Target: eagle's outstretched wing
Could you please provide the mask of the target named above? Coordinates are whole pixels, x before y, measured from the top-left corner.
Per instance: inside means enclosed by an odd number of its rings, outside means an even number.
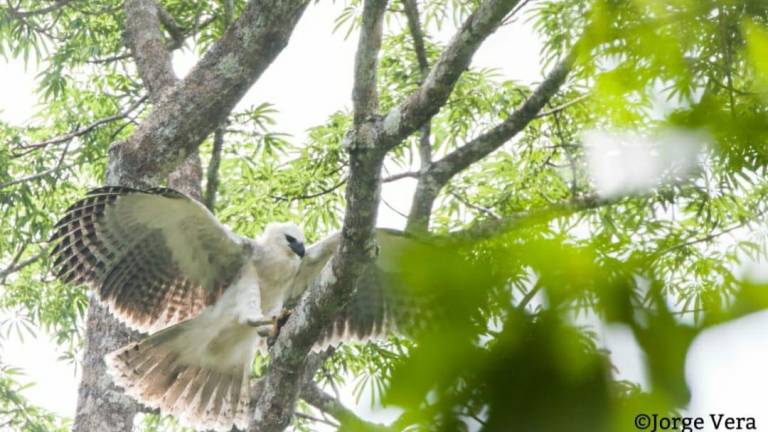
[[[237,276],[243,264],[248,243],[229,231],[201,204],[181,193],[170,189],[158,188],[145,191],[122,187],[104,187],[91,191],[67,210],[65,216],[56,224],[51,240],[55,245],[52,253],[54,274],[64,282],[89,283],[100,300],[108,305],[111,311],[130,327],[145,332],[153,331],[195,316],[206,306],[214,303],[226,288]]]
[[[315,348],[321,349],[339,342],[351,340],[365,341],[370,338],[382,337],[394,332],[399,333],[408,333],[412,326],[418,325],[421,317],[430,313],[426,304],[427,299],[418,297],[415,293],[405,287],[400,274],[403,253],[416,245],[424,245],[423,241],[399,231],[379,228],[374,231],[379,252],[375,262],[365,269],[349,301],[339,312],[331,324],[324,331]]]

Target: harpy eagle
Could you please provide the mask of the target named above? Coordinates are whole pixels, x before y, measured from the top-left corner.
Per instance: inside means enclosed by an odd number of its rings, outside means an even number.
[[[63,282],[88,283],[99,300],[120,320],[133,329],[152,335],[106,356],[108,370],[115,383],[138,401],[200,429],[230,430],[233,425],[245,429],[249,419],[249,376],[256,351],[266,347],[265,339],[253,324],[281,316],[286,301],[299,295],[319,273],[338,247],[338,232],[305,249],[303,232],[292,223],[271,223],[256,240],[238,236],[217,220],[202,204],[175,190],[164,188],[141,190],[122,187],[103,187],[92,191],[69,208],[54,228],[53,271]],[[357,293],[324,335],[324,343],[349,337],[363,338],[392,329],[394,308],[373,274],[368,289]],[[385,230],[376,235],[382,239]]]

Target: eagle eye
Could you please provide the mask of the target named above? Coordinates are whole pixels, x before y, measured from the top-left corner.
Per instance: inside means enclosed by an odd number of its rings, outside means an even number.
[[[285,235],[286,240],[290,243],[292,243],[296,242],[296,238],[293,238],[295,237],[289,235]]]

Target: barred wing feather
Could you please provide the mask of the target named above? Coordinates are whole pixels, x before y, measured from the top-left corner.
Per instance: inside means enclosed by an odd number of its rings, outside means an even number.
[[[329,326],[324,329],[314,349],[321,350],[330,345],[336,345],[340,342],[351,340],[363,341],[385,337],[391,333],[408,334],[423,323],[424,317],[431,314],[430,299],[416,293],[404,284],[399,271],[404,252],[417,245],[425,245],[424,241],[399,231],[387,229],[376,229],[375,236],[380,251],[373,265],[367,267],[363,272],[349,301],[339,312]]]
[[[237,276],[244,261],[245,243],[216,220],[204,206],[183,194],[170,189],[158,188],[145,191],[122,187],[104,187],[91,191],[67,210],[64,216],[55,226],[51,241],[54,245],[52,252],[54,274],[63,282],[89,283],[101,301],[107,304],[112,312],[130,327],[145,332],[151,332],[195,316],[206,306],[214,303]]]

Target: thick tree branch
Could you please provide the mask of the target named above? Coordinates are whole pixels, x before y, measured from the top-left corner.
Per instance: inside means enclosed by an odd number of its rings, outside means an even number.
[[[157,9],[158,17],[163,26],[170,35],[174,42],[173,47],[181,47],[185,38],[185,31],[176,21],[170,13],[159,3],[157,3]]]
[[[371,115],[375,105],[375,53],[380,43],[380,22],[386,4],[378,0],[365,1],[363,25],[356,58],[355,77],[354,126],[345,139],[345,146],[350,156],[348,185],[346,192],[347,207],[343,223],[341,243],[338,252],[300,301],[272,347],[270,368],[263,380],[262,393],[255,405],[251,429],[262,431],[280,430],[288,424],[303,383],[303,367],[307,354],[336,311],[348,300],[360,276],[376,253],[373,231],[380,197],[381,171],[385,153],[430,118],[446,100],[457,78],[468,65],[472,55],[479,45],[517,2],[486,0],[464,25],[418,91],[394,114],[390,113],[382,125]]]
[[[135,60],[140,76],[153,104],[158,104],[162,98],[178,81],[172,66],[172,52],[166,46],[165,38],[161,30],[161,25],[168,30],[177,45],[183,42],[183,32],[174,19],[156,0],[127,0],[125,4],[127,42]],[[201,199],[202,166],[198,152],[193,152],[168,175],[168,185],[189,195],[198,200]]]
[[[360,275],[375,254],[373,231],[376,219],[382,166],[385,153],[378,144],[378,128],[374,119],[369,116],[376,105],[375,74],[377,52],[381,42],[381,28],[386,2],[381,0],[365,0],[363,23],[356,56],[354,106],[355,125],[346,138],[345,146],[350,156],[348,185],[346,191],[347,208],[345,214],[339,251],[301,300],[272,347],[270,366],[264,380],[263,390],[256,404],[250,429],[265,432],[282,430],[289,424],[303,383],[304,363],[308,353],[337,310],[347,302]]]
[[[416,0],[404,0],[404,10],[407,19],[409,30],[414,44],[414,48],[422,77],[425,78],[429,72],[429,65],[425,47],[423,30],[421,26],[417,2]]]
[[[111,164],[123,167],[122,171],[141,184],[151,184],[153,180],[163,177],[186,156],[192,153],[207,136],[228,116],[229,112],[285,46],[295,26],[307,5],[309,0],[250,0],[242,13],[205,55],[187,77],[171,88],[155,106],[154,110],[127,141],[113,145],[110,150]],[[120,178],[110,178],[109,183],[119,183]]]
[[[474,54],[481,44],[498,26],[507,14],[518,4],[520,0],[484,0],[477,9],[464,23],[460,29],[454,36],[421,85],[403,104],[391,110],[384,120],[382,143],[388,149],[397,145],[406,137],[419,128],[436,113],[448,98],[458,78],[468,67]]]
[[[490,238],[510,230],[525,223],[533,224],[543,221],[548,221],[554,218],[565,216],[581,211],[612,205],[620,201],[622,199],[603,199],[594,195],[586,195],[579,198],[528,211],[524,211],[504,216],[500,219],[495,217],[485,218],[480,218],[465,228],[440,235],[430,236],[434,241],[448,243],[467,241],[475,241]]]
[[[127,41],[134,54],[142,79],[150,92],[153,110],[126,141],[114,144],[110,147],[106,184],[142,187],[157,185],[181,162],[196,151],[201,142],[226,118],[233,107],[284,47],[297,22],[308,4],[308,0],[250,0],[241,15],[225,32],[184,80],[176,82],[170,63],[170,56],[161,32],[157,4],[152,0],[126,0]],[[130,431],[139,406],[112,384],[106,373],[103,355],[138,338],[139,334],[119,324],[97,300],[92,299],[89,307],[83,369],[74,428],[75,432]],[[180,169],[200,167],[195,161]],[[184,174],[180,178],[191,178],[193,174]]]
[[[421,24],[416,0],[404,0],[404,10],[407,17],[408,25],[414,44],[414,48],[420,69],[423,84],[429,73],[429,67]],[[405,217],[407,221],[407,231],[414,231],[420,229],[426,230],[433,201],[435,197],[425,199],[423,189],[414,195],[409,215]],[[432,162],[431,125],[431,120],[427,120],[421,128],[419,145],[420,167],[420,173],[428,170]],[[420,181],[417,185],[423,188],[424,182]]]
[[[422,174],[416,188],[406,229],[410,232],[427,232],[429,225],[429,221],[433,205],[440,191],[454,176],[485,157],[508,141],[527,126],[532,120],[536,119],[542,109],[563,84],[571,68],[573,58],[569,56],[557,65],[526,101],[503,122],[490,130],[448,154],[441,159],[430,164]]]
[[[204,29],[216,20],[219,16],[213,15],[202,22],[189,29],[182,29],[182,34],[183,38],[180,40],[166,41],[166,49],[170,51],[176,50],[182,46],[187,38],[194,36],[199,33],[200,30]],[[127,59],[132,57],[130,54],[119,54],[113,56],[88,60],[85,62],[89,64],[105,64]]]
[[[386,10],[386,0],[365,0],[362,22],[358,47],[356,52],[353,94],[354,121],[355,125],[361,124],[376,111],[378,104],[378,99],[376,87],[377,63],[383,28],[383,16]]]
[[[207,181],[203,202],[210,211],[214,212],[219,183],[219,168],[221,161],[227,124],[229,124],[228,119],[224,119],[216,128],[214,133],[211,157],[208,164],[206,176]],[[224,8],[224,21],[225,27],[229,27],[234,18],[234,0],[224,0],[223,4]]]
[[[125,5],[127,45],[131,51],[143,84],[148,91],[151,102],[156,105],[160,100],[164,92],[171,88],[178,80],[173,70],[171,53],[166,46],[166,42],[161,29],[160,12],[161,8],[155,0],[126,0]]]
[[[540,118],[556,114],[561,112],[567,109],[572,106],[580,103],[584,101],[590,97],[590,94],[585,94],[562,104],[558,106],[553,107],[546,111],[543,111],[536,115],[536,118]]]
[[[340,421],[347,430],[377,432],[393,432],[393,429],[385,425],[378,424],[367,421],[357,416],[354,412],[347,408],[338,400],[321,389],[313,382],[309,381],[303,387],[301,393],[301,398],[309,404],[317,409],[330,415]]]
[[[525,128],[537,115],[550,99],[560,88],[564,82],[571,67],[572,61],[570,57],[557,65],[527,100],[502,123],[492,129],[453,151],[431,166],[429,172],[440,184],[444,184],[451,178],[500,147]]]
[[[168,176],[168,185],[169,187],[183,192],[195,199],[201,202],[202,198],[202,182],[203,172],[201,159],[198,152],[196,151],[191,154],[174,169]]]

